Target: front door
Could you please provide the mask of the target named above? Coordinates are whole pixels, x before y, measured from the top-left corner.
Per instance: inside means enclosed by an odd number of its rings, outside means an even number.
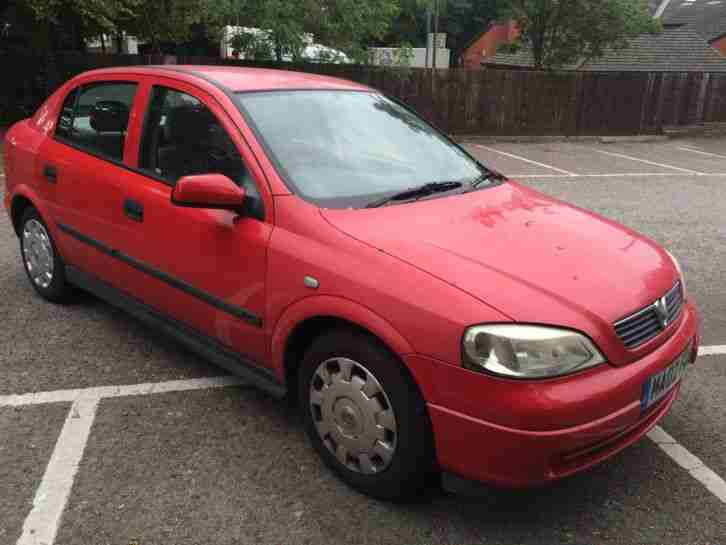
[[[165,85],[154,85],[150,90],[140,143],[138,169],[125,173],[126,213],[122,221],[121,251],[131,264],[125,289],[146,303],[256,362],[267,361],[267,345],[264,324],[265,313],[267,249],[272,230],[270,211],[264,209],[261,191],[267,187],[260,171],[251,169],[242,154],[250,154],[240,136],[235,140],[236,129],[223,110],[214,100],[192,87],[170,79]],[[212,173],[225,175],[245,188],[248,198],[246,213],[178,207],[171,203],[171,193],[175,182],[183,176]]]

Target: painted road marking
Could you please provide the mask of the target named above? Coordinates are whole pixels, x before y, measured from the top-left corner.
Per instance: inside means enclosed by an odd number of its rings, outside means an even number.
[[[699,356],[722,355],[726,355],[726,345],[721,345],[719,346],[703,346],[699,347]]]
[[[656,426],[652,431],[648,433],[648,437],[675,462],[689,473],[692,477],[698,481],[721,501],[726,504],[726,482],[718,475],[709,468],[697,457],[691,453],[681,445],[661,428]]]
[[[702,176],[706,173],[701,172],[656,162],[619,153],[611,152],[593,148],[587,148],[599,153],[611,156],[640,162],[654,166],[658,166],[663,168],[667,168],[695,175]]]
[[[36,491],[31,510],[24,522],[22,532],[16,545],[53,545],[90,433],[100,399],[226,387],[247,384],[239,378],[226,376],[210,378],[130,385],[66,390],[0,397],[0,406],[16,406],[68,402],[72,404],[41,481]]]
[[[685,151],[687,151],[699,154],[706,156],[715,157],[719,158],[726,159],[726,155],[718,154],[710,152],[706,152],[698,149],[687,147],[678,147],[677,149]]]
[[[24,522],[21,537],[17,540],[17,545],[53,544],[54,540],[77,473],[90,432],[100,398],[91,397],[76,400],[71,407],[40,484],[35,493],[32,509]]]
[[[130,385],[94,387],[8,395],[0,396],[0,407],[9,406],[11,407],[65,402],[70,403],[82,399],[100,399],[157,394],[248,385],[248,383],[236,376],[221,376],[216,377],[171,381],[156,383],[146,383]],[[714,345],[699,347],[699,356],[726,355],[726,345]]]
[[[237,377],[224,376],[219,377],[117,386],[94,387],[0,396],[0,407],[35,405],[65,402],[72,404],[34,497],[32,509],[24,521],[22,533],[16,545],[53,544],[87,443],[98,406],[102,399],[188,391],[246,385],[245,381]],[[663,451],[724,503],[726,503],[726,482],[659,427],[655,427],[648,435]],[[726,354],[726,345],[700,347],[699,354],[703,356]]]
[[[520,156],[510,153],[502,151],[486,146],[479,144],[475,144],[476,147],[514,159],[531,164],[559,172],[568,176],[577,176],[577,174],[549,165],[539,162]]]
[[[65,402],[73,402],[80,398],[110,398],[164,393],[215,388],[248,384],[241,379],[233,376],[205,378],[119,386],[94,387],[82,389],[74,389],[0,396],[0,406],[18,406]]]

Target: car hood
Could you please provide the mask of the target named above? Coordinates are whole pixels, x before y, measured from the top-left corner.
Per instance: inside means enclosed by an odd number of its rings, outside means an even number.
[[[667,253],[652,241],[616,223],[512,182],[474,192],[369,210],[323,210],[322,214],[334,227],[359,240],[425,271],[463,290],[515,321],[554,324],[583,329],[583,319],[612,330],[612,323],[654,301],[675,284],[677,273]]]

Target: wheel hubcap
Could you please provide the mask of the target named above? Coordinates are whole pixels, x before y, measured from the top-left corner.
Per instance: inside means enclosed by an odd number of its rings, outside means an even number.
[[[37,219],[32,219],[25,223],[23,231],[23,251],[24,261],[31,280],[38,286],[42,288],[47,288],[53,280],[54,256],[50,238],[44,226]]]
[[[397,425],[393,408],[382,386],[371,372],[358,362],[344,358],[332,358],[319,365],[313,377],[310,387],[310,409],[315,427],[321,439],[330,452],[334,454],[339,462],[351,470],[365,474],[379,473],[389,466],[395,453],[397,438]]]

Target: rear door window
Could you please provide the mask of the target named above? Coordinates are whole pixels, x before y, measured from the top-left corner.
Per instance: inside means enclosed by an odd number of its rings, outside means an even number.
[[[62,108],[56,132],[56,136],[87,151],[111,159],[119,161],[123,160],[123,155],[130,114],[138,84],[127,82],[103,82],[83,86],[69,94]]]

